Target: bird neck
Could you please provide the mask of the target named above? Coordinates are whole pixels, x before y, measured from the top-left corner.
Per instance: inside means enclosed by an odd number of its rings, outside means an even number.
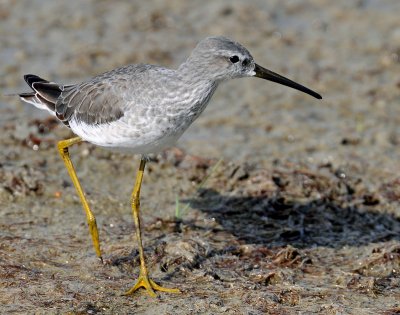
[[[189,57],[185,62],[181,64],[177,70],[177,72],[181,79],[184,81],[190,82],[194,84],[201,83],[209,84],[214,85],[219,83],[224,79],[211,71],[208,67],[201,63],[196,62],[196,60],[191,60],[194,58]]]

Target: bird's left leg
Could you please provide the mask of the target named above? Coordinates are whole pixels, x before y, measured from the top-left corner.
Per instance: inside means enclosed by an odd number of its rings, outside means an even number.
[[[97,255],[100,259],[102,261],[101,251],[100,247],[98,231],[95,217],[89,206],[84,194],[83,190],[77,176],[73,165],[69,155],[68,147],[74,144],[81,142],[83,140],[79,137],[75,137],[70,139],[64,140],[58,142],[58,149],[61,156],[64,162],[68,172],[75,187],[87,217],[88,224],[90,233],[91,234],[94,248]]]
[[[165,288],[160,286],[156,283],[150,278],[149,279],[147,268],[145,262],[144,253],[142,244],[139,212],[140,210],[140,192],[143,175],[146,162],[145,158],[142,157],[136,179],[135,185],[132,193],[131,202],[132,208],[136,231],[136,236],[139,248],[140,266],[140,270],[139,277],[136,282],[134,286],[125,293],[125,295],[129,295],[135,292],[139,287],[144,287],[150,296],[155,297],[156,295],[154,291],[159,291],[171,293],[181,293],[178,289]]]

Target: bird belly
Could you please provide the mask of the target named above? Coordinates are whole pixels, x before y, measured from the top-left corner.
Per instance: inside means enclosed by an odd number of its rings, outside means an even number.
[[[137,121],[133,124],[127,119],[118,120],[110,123],[91,125],[75,120],[69,122],[72,131],[86,141],[96,145],[118,151],[126,151],[138,154],[144,154],[155,153],[174,145],[179,138],[192,122],[175,125],[176,120],[167,119],[155,119],[151,121],[143,122]]]

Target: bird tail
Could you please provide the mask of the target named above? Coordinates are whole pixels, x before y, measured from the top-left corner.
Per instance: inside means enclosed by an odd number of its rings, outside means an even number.
[[[38,108],[47,110],[55,116],[55,108],[57,100],[61,94],[62,90],[62,87],[56,83],[50,82],[38,76],[30,74],[28,74],[23,77],[32,90],[31,92],[22,93],[18,94],[21,99],[22,100],[33,105]]]

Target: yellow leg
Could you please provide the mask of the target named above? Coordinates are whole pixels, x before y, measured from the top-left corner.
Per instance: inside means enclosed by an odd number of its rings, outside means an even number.
[[[97,255],[100,259],[102,261],[98,232],[95,216],[90,209],[87,201],[84,195],[84,193],[77,176],[72,162],[69,155],[68,147],[74,144],[81,142],[83,140],[79,137],[75,137],[70,139],[64,140],[58,142],[58,149],[67,169],[73,183],[79,196],[85,212],[86,214],[90,234],[91,234],[94,247]]]
[[[143,175],[146,162],[144,158],[142,158],[140,164],[131,198],[131,202],[132,208],[136,231],[136,237],[138,242],[139,248],[140,266],[140,270],[139,277],[134,286],[125,293],[125,295],[129,295],[135,292],[138,288],[143,287],[145,288],[150,296],[155,297],[156,295],[154,290],[171,293],[181,293],[178,289],[165,288],[158,285],[153,280],[148,277],[148,273],[147,268],[145,264],[144,254],[141,237],[140,220],[139,214],[140,208],[140,192]]]

